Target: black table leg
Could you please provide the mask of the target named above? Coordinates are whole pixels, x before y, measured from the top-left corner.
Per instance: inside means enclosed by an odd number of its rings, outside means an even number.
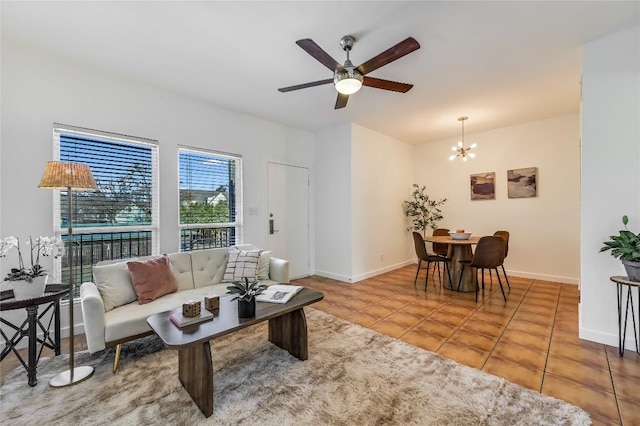
[[[28,327],[28,366],[27,370],[28,374],[28,384],[32,387],[37,384],[36,370],[37,370],[36,344],[37,332],[36,326],[38,306],[36,305],[26,307],[29,326]]]
[[[54,323],[55,331],[55,341],[54,345],[55,347],[54,351],[56,356],[61,355],[61,338],[60,334],[61,330],[60,317],[60,304],[58,299],[54,304],[54,317],[55,325]]]

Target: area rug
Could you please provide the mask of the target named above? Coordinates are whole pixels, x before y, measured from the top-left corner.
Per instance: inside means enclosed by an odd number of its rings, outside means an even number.
[[[50,378],[68,367],[64,356],[41,360],[38,370],[38,386],[28,387],[24,369],[10,373],[0,391],[0,419],[3,424],[30,425],[43,423],[59,425],[185,425],[189,424],[222,425],[393,425],[590,425],[589,415],[578,407],[524,388],[497,377],[463,365],[313,309],[306,308],[309,331],[309,360],[301,361],[268,342],[266,324],[258,325],[212,342],[214,370],[214,414],[206,419],[184,389],[177,378],[177,352],[165,349],[157,338],[151,337],[124,345],[118,374],[112,374],[113,349],[92,355],[82,351],[76,355],[77,365],[95,366],[95,375],[86,381],[67,388],[52,388],[47,384]]]

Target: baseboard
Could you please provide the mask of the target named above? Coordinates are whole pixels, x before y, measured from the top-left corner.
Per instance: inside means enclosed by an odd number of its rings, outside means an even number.
[[[357,282],[388,272],[404,267],[408,265],[416,264],[416,260],[408,260],[396,264],[383,267],[366,273],[351,277],[332,273],[326,271],[316,270],[313,274],[323,277],[333,279],[344,282],[349,283],[353,283]]]
[[[314,273],[314,274],[322,277],[332,279],[343,282],[350,283],[352,282],[350,277],[329,272],[325,271],[317,270]]]
[[[558,276],[553,275],[541,274],[527,272],[510,270],[506,270],[508,276],[512,276],[516,277],[527,278],[545,281],[557,282],[562,283],[572,284],[579,285],[579,278],[574,278]]]
[[[417,263],[413,260],[409,260],[402,262],[396,264],[387,266],[362,274],[352,277],[352,282],[358,282],[385,273],[410,265]]]
[[[618,348],[619,342],[617,333],[608,333],[598,330],[588,329],[579,324],[579,338],[585,340]],[[631,324],[628,324],[628,331],[625,343],[625,350],[635,351],[635,341]],[[582,318],[581,302],[578,305],[579,318]]]
[[[579,327],[579,338],[585,340],[593,342],[607,345],[615,347],[618,347],[618,335],[616,334],[604,333],[600,331],[587,329],[583,327]],[[625,343],[625,348],[631,350],[635,351],[634,343],[633,337],[628,336]]]

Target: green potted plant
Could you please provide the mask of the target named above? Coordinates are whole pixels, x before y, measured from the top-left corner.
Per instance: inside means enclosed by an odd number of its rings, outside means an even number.
[[[438,201],[432,200],[425,192],[426,187],[413,184],[414,189],[411,195],[411,200],[403,202],[406,216],[412,219],[412,225],[406,229],[409,231],[415,230],[421,232],[425,237],[426,228],[429,227],[433,229],[437,229],[437,223],[443,219],[440,208],[447,200],[446,198]]]
[[[628,278],[633,281],[640,281],[640,233],[636,234],[628,230],[627,226],[628,222],[628,217],[624,214],[622,221],[625,229],[619,231],[619,235],[610,236],[609,240],[604,242],[604,246],[599,250],[602,252],[610,250],[613,257],[621,259],[627,273]]]
[[[227,294],[233,294],[237,295],[231,300],[238,300],[238,318],[249,318],[255,316],[255,312],[256,302],[255,297],[263,292],[268,286],[261,284],[257,281],[250,283],[248,278],[244,277],[242,281],[234,281],[231,285],[227,287]]]

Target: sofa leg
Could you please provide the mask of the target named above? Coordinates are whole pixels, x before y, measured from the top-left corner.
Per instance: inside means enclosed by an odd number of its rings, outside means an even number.
[[[113,373],[114,375],[117,371],[119,364],[119,363],[121,352],[122,345],[120,344],[119,343],[116,347],[116,351],[115,356],[113,367]]]

